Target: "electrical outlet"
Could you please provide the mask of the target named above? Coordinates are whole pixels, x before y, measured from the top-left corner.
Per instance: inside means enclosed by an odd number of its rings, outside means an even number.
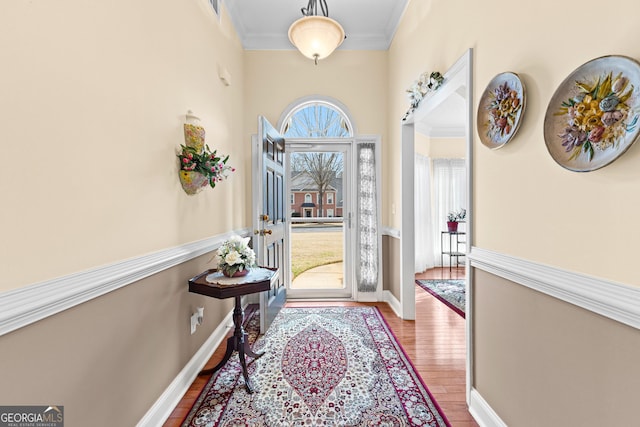
[[[201,325],[203,322],[204,311],[204,307],[198,307],[196,313],[193,313],[190,319],[191,329],[191,333],[192,335],[196,332],[197,326]]]
[[[190,319],[191,329],[191,334],[193,335],[196,331],[196,329],[199,323],[198,322],[198,313],[193,313]]]

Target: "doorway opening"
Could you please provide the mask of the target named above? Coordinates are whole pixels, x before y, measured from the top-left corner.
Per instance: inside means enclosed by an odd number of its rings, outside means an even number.
[[[433,137],[441,137],[445,136],[461,138],[465,141],[466,197],[467,211],[465,229],[465,251],[461,256],[465,256],[473,244],[473,157],[472,108],[473,80],[472,49],[469,49],[445,74],[445,83],[431,96],[425,99],[420,105],[402,124],[402,152],[401,156],[402,178],[402,187],[408,197],[402,197],[401,262],[400,278],[401,282],[401,297],[400,301],[402,317],[408,319],[415,319],[415,192],[415,140],[417,135],[425,135]],[[466,390],[468,403],[473,383],[473,342],[472,338],[473,324],[473,272],[467,259],[464,268],[460,273],[465,277],[466,367]],[[456,114],[449,114],[450,106],[460,112]],[[437,134],[440,130],[447,134]]]
[[[288,178],[290,199],[290,235],[291,281],[289,294],[308,297],[312,296],[351,297],[351,285],[347,271],[350,271],[347,248],[350,246],[351,234],[343,213],[349,212],[349,198],[345,186],[349,181],[350,143],[321,143],[309,147],[298,145],[290,146],[288,154],[289,162]]]
[[[291,279],[287,293],[290,298],[349,298],[353,297],[352,262],[352,234],[349,219],[351,215],[351,169],[353,138],[353,127],[344,107],[334,100],[313,97],[297,101],[285,113],[279,124],[281,132],[285,138],[287,150],[287,189],[289,201],[289,226],[287,230],[289,236]]]

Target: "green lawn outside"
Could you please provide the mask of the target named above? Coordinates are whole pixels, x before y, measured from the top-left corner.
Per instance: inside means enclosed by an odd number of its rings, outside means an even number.
[[[343,231],[321,231],[319,232],[291,232],[291,254],[292,280],[301,273],[312,268],[319,266],[343,261]]]

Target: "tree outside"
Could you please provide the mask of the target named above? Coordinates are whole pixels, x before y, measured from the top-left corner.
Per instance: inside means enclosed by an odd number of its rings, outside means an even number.
[[[314,185],[313,190],[317,191],[319,195],[317,200],[318,206],[318,217],[322,217],[327,216],[323,206],[325,198],[325,194],[330,188],[335,189],[335,185],[338,177],[341,176],[343,169],[343,157],[342,153],[336,152],[300,152],[291,154],[292,176],[296,176],[303,172]]]
[[[293,152],[289,158],[291,163],[291,181],[296,183],[296,191],[312,199],[297,201],[294,192],[290,195],[291,203],[301,210],[291,213],[295,216],[304,216],[305,211],[313,217],[342,216],[342,177],[344,165],[343,153],[337,152]],[[343,231],[336,228],[336,224],[297,224],[292,223],[291,256],[293,278],[307,270],[318,266],[343,261]],[[322,101],[316,101],[302,105],[289,116],[283,127],[283,136],[287,139],[310,139],[347,138],[352,136],[351,126],[344,114],[332,105]]]

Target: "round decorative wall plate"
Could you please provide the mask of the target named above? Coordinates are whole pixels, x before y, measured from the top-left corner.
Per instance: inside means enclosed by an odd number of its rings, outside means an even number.
[[[569,170],[579,172],[589,172],[606,166],[625,153],[638,137],[639,105],[640,63],[634,59],[622,56],[606,56],[591,60],[573,71],[559,86],[549,102],[544,121],[544,136],[547,149],[554,160],[563,167]]]
[[[481,142],[488,148],[495,149],[502,147],[513,138],[519,128],[526,103],[526,95],[524,85],[516,73],[505,72],[495,76],[489,83],[480,99],[477,114],[477,127]]]

